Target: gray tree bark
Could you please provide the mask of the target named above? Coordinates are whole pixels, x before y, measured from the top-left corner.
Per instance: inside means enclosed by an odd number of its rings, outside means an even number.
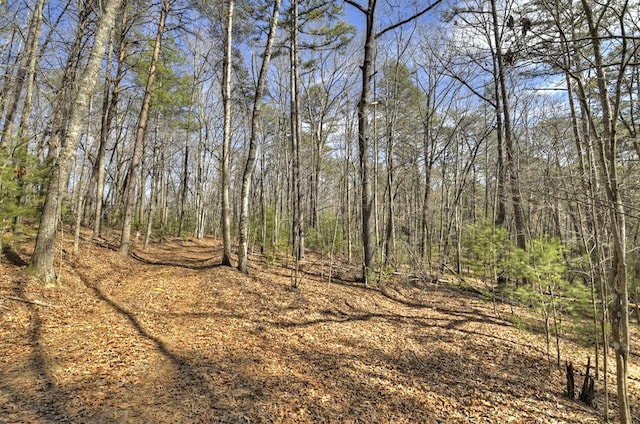
[[[248,259],[248,248],[249,198],[253,173],[255,166],[255,160],[257,139],[259,128],[259,121],[262,104],[262,100],[265,89],[267,72],[271,57],[278,23],[281,0],[275,0],[269,26],[267,41],[262,57],[262,62],[258,77],[258,81],[254,98],[251,119],[251,124],[248,150],[242,179],[239,230],[238,269],[243,273],[248,273],[247,263]]]
[[[616,98],[613,106],[609,94],[608,80],[606,75],[598,21],[593,15],[592,5],[586,0],[581,0],[588,24],[594,58],[599,100],[602,112],[602,131],[596,144],[596,150],[603,176],[603,182],[608,201],[607,210],[610,217],[610,230],[613,240],[613,255],[609,275],[609,286],[612,298],[609,317],[611,325],[612,345],[616,359],[616,374],[618,407],[621,424],[631,424],[631,417],[628,390],[628,360],[630,348],[629,312],[626,261],[626,215],[617,174],[617,146],[616,123],[620,98]],[[627,52],[625,42],[622,49],[618,79],[618,85],[621,81]],[[626,10],[627,2],[623,2],[621,17]]]
[[[77,147],[81,137],[82,125],[82,119],[85,114],[96,83],[96,77],[100,68],[110,30],[114,26],[115,17],[121,5],[121,0],[105,0],[97,26],[96,31],[86,67],[82,70],[77,81],[77,89],[73,97],[67,122],[65,135],[60,147],[60,155],[58,160],[53,166],[50,172],[47,188],[47,192],[33,255],[28,268],[29,273],[36,276],[46,285],[54,284],[57,280],[54,268],[54,258],[55,236],[60,215],[62,201],[64,197],[63,187],[68,179]]]
[[[134,210],[135,192],[143,149],[149,116],[151,100],[156,75],[156,71],[165,27],[166,19],[171,6],[170,0],[163,0],[161,13],[148,74],[143,101],[139,117],[133,154],[126,191],[125,202],[125,209],[119,253],[124,257],[128,257],[130,246],[130,236]]]
[[[3,130],[0,134],[0,147],[7,146],[7,141],[13,137],[14,119],[18,109],[24,84],[28,83],[27,74],[33,75],[35,68],[35,64],[38,42],[42,20],[42,13],[45,1],[43,0],[37,0],[31,20],[23,54],[18,67],[15,77],[15,81],[8,99],[7,109],[4,114],[5,121]]]
[[[227,9],[225,52],[223,66],[223,75],[222,92],[224,112],[222,153],[221,162],[221,175],[222,187],[221,212],[223,247],[222,265],[231,266],[231,226],[230,211],[231,207],[230,202],[230,181],[231,177],[230,170],[231,123],[231,86],[232,52],[233,42],[232,38],[233,30],[234,0],[228,0]]]
[[[367,286],[369,282],[369,274],[373,271],[375,250],[374,242],[373,201],[373,194],[371,184],[371,145],[369,125],[369,114],[371,103],[371,84],[374,72],[373,65],[376,40],[385,33],[412,21],[426,13],[439,4],[442,0],[436,0],[420,11],[401,21],[387,27],[377,33],[375,31],[375,16],[377,0],[368,0],[366,8],[353,0],[344,1],[364,14],[366,20],[365,39],[363,51],[362,72],[362,85],[358,107],[358,135],[359,165],[361,189],[362,226],[361,230],[363,249],[363,272],[362,281]]]

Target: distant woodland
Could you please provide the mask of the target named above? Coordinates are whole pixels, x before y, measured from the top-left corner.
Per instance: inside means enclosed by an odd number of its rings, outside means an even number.
[[[631,320],[640,319],[640,102],[640,1],[481,0],[413,2],[407,0],[273,1],[105,0],[0,1],[0,242],[7,250],[28,240],[36,243],[27,271],[50,287],[65,283],[56,276],[57,244],[63,233],[76,235],[72,251],[81,255],[80,229],[89,228],[93,240],[117,233],[120,253],[127,258],[134,242],[143,250],[149,242],[175,237],[199,239],[212,235],[223,240],[222,264],[251,273],[251,251],[291,260],[293,287],[299,286],[306,251],[356,264],[362,270],[358,283],[372,287],[394,278],[437,280],[447,278],[480,280],[489,299],[523,304],[539,313],[549,339],[559,336],[562,322],[576,322],[587,345],[593,346],[596,362],[615,356],[618,412],[621,423],[632,422],[627,387]]]

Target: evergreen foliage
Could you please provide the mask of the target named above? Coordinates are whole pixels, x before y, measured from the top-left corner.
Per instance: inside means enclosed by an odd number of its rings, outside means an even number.
[[[29,154],[24,143],[11,150],[7,149],[0,149],[0,198],[0,237],[5,241],[18,242],[17,236],[22,230],[22,222],[29,222],[28,228],[32,228],[33,222],[38,218],[43,198],[43,194],[40,189],[45,180],[48,168],[40,166],[36,158]]]

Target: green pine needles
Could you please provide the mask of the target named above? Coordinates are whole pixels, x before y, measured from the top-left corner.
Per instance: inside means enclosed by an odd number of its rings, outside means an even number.
[[[581,279],[575,277],[585,273],[572,268],[580,264],[579,258],[572,258],[568,249],[558,239],[541,237],[531,240],[526,251],[516,247],[505,228],[499,227],[484,222],[467,226],[463,243],[466,253],[465,265],[470,272],[483,281],[491,290],[493,302],[498,296],[504,301],[534,310],[541,318],[544,329],[534,323],[527,326],[532,330],[539,328],[546,334],[549,350],[552,337],[556,339],[558,361],[560,356],[559,341],[561,335],[567,335],[586,343],[593,340],[593,333],[598,329],[588,320],[593,320],[594,308],[592,288]],[[520,324],[529,321],[525,317],[513,317]]]

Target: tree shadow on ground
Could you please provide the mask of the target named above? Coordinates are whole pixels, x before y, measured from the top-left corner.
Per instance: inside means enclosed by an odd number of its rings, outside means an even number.
[[[15,405],[19,406],[24,413],[46,418],[53,422],[63,421],[67,414],[64,403],[57,401],[65,395],[65,390],[58,385],[52,375],[50,367],[51,360],[47,351],[42,342],[43,320],[40,310],[43,306],[25,302],[28,313],[29,326],[25,330],[25,335],[30,349],[30,353],[24,366],[5,373],[1,372],[0,389],[11,401]],[[29,300],[28,296],[24,290],[24,282],[20,282],[15,289],[15,295],[21,299]],[[24,381],[30,379],[36,382],[35,387],[30,387],[30,392],[19,391]],[[16,363],[24,358],[14,358]]]
[[[28,262],[23,259],[19,253],[11,245],[5,244],[2,248],[2,254],[7,260],[10,264],[20,267],[24,267],[28,265]]]
[[[152,260],[144,257],[132,250],[128,255],[137,261],[148,265],[159,266],[165,266],[190,269],[195,270],[200,270],[213,269],[222,266],[220,263],[210,263],[215,259],[211,258],[204,259],[186,258],[180,258],[174,261],[164,260]]]
[[[75,270],[98,312],[115,316],[131,332],[118,333],[122,337],[130,337],[158,354],[152,367],[167,365],[170,371],[147,375],[144,380],[124,387],[131,403],[126,409],[111,399],[105,404],[88,404],[79,412],[66,404],[79,391],[103,390],[90,378],[63,386],[56,383],[48,360],[49,352],[41,346],[42,321],[39,314],[32,324],[30,342],[35,348],[32,360],[38,374],[44,375],[39,399],[20,399],[17,391],[12,395],[18,405],[32,409],[43,422],[132,422],[213,422],[220,423],[273,422],[431,423],[470,422],[570,422],[561,412],[576,413],[576,422],[597,422],[597,415],[562,397],[562,386],[543,391],[549,376],[541,352],[520,339],[512,340],[491,331],[492,326],[511,326],[477,309],[421,302],[359,285],[350,285],[327,292],[321,305],[314,291],[294,290],[265,278],[224,279],[231,274],[215,273],[218,277],[202,283],[210,291],[206,299],[196,286],[197,302],[163,309],[163,304],[152,305],[153,315],[118,297],[117,287],[109,286],[109,271],[93,276],[89,270]],[[228,289],[227,297],[216,298],[212,289]],[[199,331],[213,321],[212,335]],[[533,420],[521,414],[527,412],[548,421]],[[392,338],[402,328],[404,339]],[[400,307],[394,313],[389,304]],[[95,348],[111,349],[108,345]]]

